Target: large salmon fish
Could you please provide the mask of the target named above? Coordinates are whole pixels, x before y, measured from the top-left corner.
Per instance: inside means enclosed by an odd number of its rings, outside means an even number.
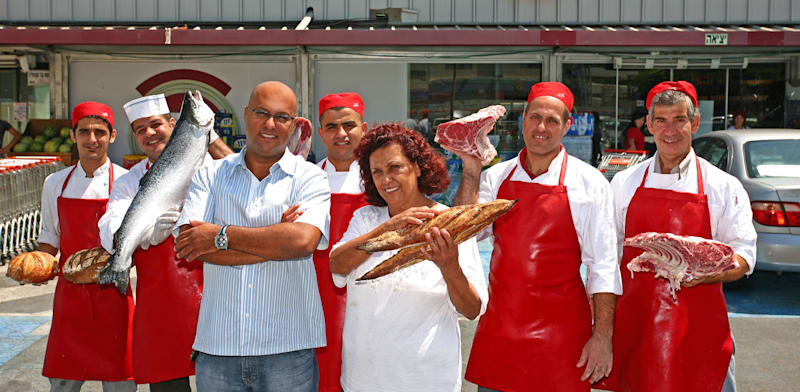
[[[194,94],[187,92],[183,101],[180,117],[166,146],[157,160],[140,181],[138,191],[124,217],[120,227],[114,237],[114,253],[98,276],[98,284],[114,284],[121,293],[125,293],[128,287],[132,256],[146,236],[151,235],[152,229],[158,217],[169,210],[179,209],[183,204],[193,174],[202,163],[207,152],[211,130],[213,129],[214,113],[203,101],[200,94],[197,90]]]
[[[455,243],[459,244],[473,237],[509,210],[515,205],[516,200],[499,199],[486,203],[458,206],[442,211],[435,217],[416,227],[406,226],[396,230],[384,233],[367,241],[357,248],[370,252],[398,249],[402,248],[399,252],[379,264],[359,278],[358,281],[375,279],[424,260],[422,249],[430,252],[430,248],[425,240],[425,234],[435,227],[447,230],[453,238]]]

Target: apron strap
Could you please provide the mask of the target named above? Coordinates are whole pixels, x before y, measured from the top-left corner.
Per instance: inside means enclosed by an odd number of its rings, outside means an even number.
[[[113,168],[113,163],[109,162],[110,167],[109,168],[109,180],[108,189],[109,197],[111,192],[114,179]],[[80,163],[76,163],[76,165],[71,169],[62,186],[61,192],[59,196],[63,195],[63,193],[74,171]]]
[[[558,184],[559,188],[564,186],[564,181],[567,164],[568,155],[565,151],[564,158],[562,161],[561,168],[559,176],[559,180]],[[510,179],[513,175],[514,174],[517,167],[515,164],[512,169],[505,179],[501,182],[504,182]]]
[[[697,157],[695,159],[697,171],[698,191],[699,196],[704,194],[704,183],[700,165],[699,160]],[[644,188],[645,183],[649,170],[649,165],[645,171],[642,181],[639,188]]]
[[[326,167],[327,162],[327,158],[324,162],[323,160],[323,163],[321,167],[322,170],[324,171]]]

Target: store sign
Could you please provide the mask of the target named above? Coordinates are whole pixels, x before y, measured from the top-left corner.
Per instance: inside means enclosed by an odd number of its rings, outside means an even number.
[[[705,46],[728,46],[728,33],[705,33]]]
[[[27,72],[27,86],[44,86],[49,85],[50,81],[50,71],[34,71],[32,70]]]

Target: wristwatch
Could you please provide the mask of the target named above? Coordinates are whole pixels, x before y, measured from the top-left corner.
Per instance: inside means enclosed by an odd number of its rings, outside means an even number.
[[[227,228],[231,225],[227,225],[227,224],[222,226],[219,232],[216,236],[214,240],[215,246],[218,250],[228,250],[228,238],[226,232]]]

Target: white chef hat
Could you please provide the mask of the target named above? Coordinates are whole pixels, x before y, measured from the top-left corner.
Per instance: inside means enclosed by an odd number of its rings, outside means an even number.
[[[125,104],[124,109],[130,123],[131,123],[141,118],[170,113],[170,111],[164,94],[158,94],[156,95],[150,95],[135,99]]]

